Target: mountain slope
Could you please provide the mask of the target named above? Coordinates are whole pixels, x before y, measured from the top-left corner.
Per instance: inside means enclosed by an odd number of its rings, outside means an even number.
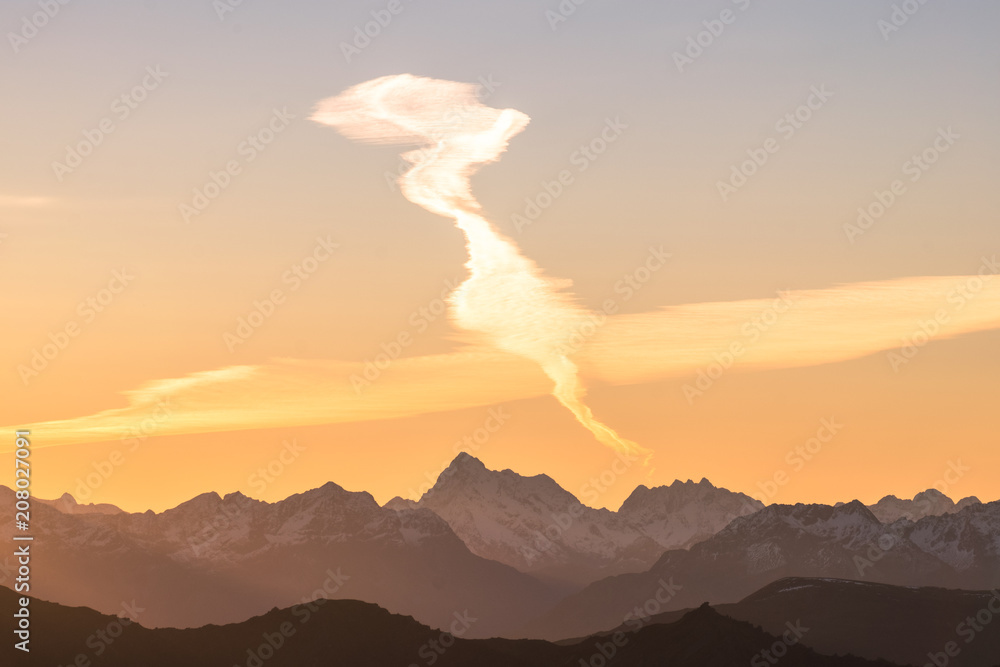
[[[470,640],[461,637],[474,621],[461,615],[454,619],[454,635],[448,635],[373,605],[350,600],[318,601],[311,607],[302,606],[272,611],[237,624],[189,629],[149,629],[83,608],[70,608],[34,599],[30,604],[33,626],[31,665],[69,665],[80,658],[103,667],[175,667],[217,667],[224,665],[283,667],[316,667],[345,664],[354,667],[397,667],[401,665],[436,665],[442,667],[551,667],[601,664],[616,667],[634,667],[669,664],[673,667],[729,667],[764,659],[761,653],[781,644],[787,663],[809,667],[892,667],[887,663],[874,663],[859,659],[822,656],[795,642],[791,645],[748,624],[722,616],[706,606],[691,612],[674,624],[649,626],[614,639],[594,638],[568,647],[530,640]],[[0,608],[12,609],[16,595],[9,589],[0,587]],[[6,641],[0,653],[6,657],[4,664],[19,664],[14,660],[22,656]]]
[[[877,520],[865,506],[856,501],[839,507],[819,505],[773,505],[753,515],[738,518],[713,537],[687,550],[668,550],[648,572],[606,578],[563,600],[553,611],[531,626],[531,636],[554,638],[581,636],[616,626],[638,605],[642,605],[667,583],[673,582],[680,590],[654,612],[693,607],[706,600],[713,603],[734,602],[777,579],[788,577],[816,577],[854,579],[902,585],[960,586],[975,589],[989,589],[1000,584],[1000,570],[996,556],[1000,502],[968,507],[957,514],[925,518],[915,523],[902,520],[888,527]],[[963,571],[945,560],[947,555],[966,565]]]
[[[893,495],[885,496],[875,504],[868,506],[874,515],[883,523],[892,523],[902,518],[917,520],[926,516],[937,516],[957,512],[968,506],[981,504],[980,500],[974,496],[966,497],[955,503],[948,496],[933,488],[916,494],[912,500],[900,499]]]
[[[1000,621],[981,626],[982,632],[970,632],[975,628],[967,621],[991,606],[1000,612],[1000,592],[995,593],[934,588],[913,588],[844,580],[790,578],[778,581],[758,591],[736,604],[718,606],[717,610],[724,615],[749,622],[773,633],[781,629],[788,618],[800,619],[810,630],[803,642],[821,653],[849,653],[868,658],[882,658],[901,664],[924,665],[929,654],[942,653],[949,642],[955,642],[960,652],[948,660],[951,667],[991,667],[1000,661]]]
[[[98,504],[92,503],[84,504],[78,503],[74,497],[68,493],[64,493],[60,498],[52,500],[35,499],[35,502],[42,503],[55,508],[65,514],[87,514],[91,513],[104,514],[118,514],[123,513],[123,510],[112,504]]]
[[[716,487],[704,478],[699,483],[676,481],[670,485],[651,488],[641,485],[627,498],[617,513],[640,528],[665,549],[685,549],[716,534],[734,519],[764,509],[764,504],[743,494]]]
[[[967,588],[985,588],[1000,584],[1000,501],[984,504],[974,504],[956,513],[939,516],[927,516],[914,523],[903,521],[908,539],[920,548],[952,566],[958,574],[955,584]]]
[[[988,623],[978,631],[971,623],[986,609],[1000,609],[1000,591],[971,591],[924,587],[903,587],[841,579],[787,578],[772,583],[737,603],[716,605],[713,609],[726,616],[751,623],[774,635],[782,634],[791,618],[808,629],[801,643],[823,654],[851,654],[871,659],[883,659],[900,664],[924,665],[930,655],[942,653],[950,642],[954,644],[948,663],[952,667],[995,667],[1000,657],[1000,623]],[[652,616],[647,623],[674,623],[691,610],[676,610]],[[616,630],[628,630],[624,624]],[[577,639],[559,643],[575,643]]]
[[[697,484],[676,482],[672,486],[654,488],[638,487],[617,512],[587,507],[547,476],[524,477],[510,470],[490,471],[477,459],[463,452],[442,472],[434,486],[417,503],[397,498],[386,505],[393,508],[426,507],[445,519],[472,552],[537,576],[573,585],[582,585],[611,574],[642,571],[652,565],[666,548],[684,548],[717,532],[734,518],[757,510],[764,506],[749,497],[712,486],[706,479]]]
[[[147,625],[186,627],[235,621],[276,606],[288,606],[317,596],[369,600],[437,627],[448,622],[454,612],[468,610],[481,619],[471,631],[472,636],[510,633],[524,616],[550,606],[556,595],[536,580],[509,567],[471,554],[443,520],[427,510],[394,510],[381,508],[368,493],[351,493],[332,483],[272,504],[237,495],[204,494],[160,514],[65,514],[40,503],[33,508],[36,554],[33,561],[36,594],[65,604],[84,605],[110,612],[118,609],[123,600],[134,600],[147,609],[141,620]],[[12,516],[0,528],[0,539],[8,539],[13,532]],[[0,502],[12,503],[11,490],[0,487]]]

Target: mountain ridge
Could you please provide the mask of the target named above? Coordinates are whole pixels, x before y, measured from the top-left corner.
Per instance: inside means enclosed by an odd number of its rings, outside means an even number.
[[[670,602],[666,611],[692,607],[706,600],[713,604],[733,603],[774,580],[789,577],[809,577],[851,579],[905,586],[931,586],[985,590],[1000,585],[1000,501],[968,507],[954,514],[925,517],[914,523],[904,519],[889,525],[883,524],[858,500],[836,507],[824,505],[772,505],[756,513],[737,518],[714,536],[686,550],[667,550],[648,571],[604,578],[561,600],[553,610],[531,624],[530,635],[552,639],[580,636],[618,626],[624,614],[650,596],[665,579],[676,581],[683,588]]]

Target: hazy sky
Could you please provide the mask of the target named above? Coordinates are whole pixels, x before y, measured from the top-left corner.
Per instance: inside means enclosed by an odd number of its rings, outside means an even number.
[[[616,507],[636,485],[700,477],[772,502],[874,500],[887,493],[909,497],[949,475],[948,495],[1000,498],[995,418],[1000,360],[1000,268],[983,260],[1000,255],[997,196],[1000,43],[994,38],[1000,7],[988,0],[925,4],[908,17],[887,1],[585,2],[563,18],[558,1],[324,2],[71,2],[42,19],[38,3],[18,0],[0,6],[0,82],[0,279],[3,285],[0,424],[34,427],[37,495],[75,494],[133,509],[166,508],[205,490],[234,491],[272,500],[331,480],[379,499],[413,494],[455,454],[455,443],[481,432],[498,404],[511,416],[473,451],[491,468],[548,474],[585,501],[604,472],[595,504]],[[479,84],[484,105],[517,109],[532,119],[499,160],[476,175],[472,186],[488,218],[552,279],[569,279],[578,304],[597,312],[613,301],[614,314],[575,354],[596,416],[655,454],[652,464],[609,475],[615,457],[550,397],[550,380],[528,361],[490,348],[449,323],[440,298],[465,278],[463,238],[450,222],[407,202],[392,183],[400,170],[399,146],[359,145],[308,118],[317,102],[376,77],[402,73]],[[400,357],[357,393],[351,377],[400,339]],[[807,461],[797,453],[831,418],[844,426]],[[254,309],[278,290],[280,299],[258,327],[237,328]],[[717,380],[697,382],[735,343],[744,346]],[[254,477],[294,441],[273,482]],[[919,352],[900,361],[905,343],[917,341]],[[648,271],[656,251],[670,258]],[[858,225],[859,207],[877,214]]]

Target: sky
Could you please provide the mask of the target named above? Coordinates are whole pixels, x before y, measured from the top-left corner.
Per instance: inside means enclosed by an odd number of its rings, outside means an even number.
[[[703,478],[768,502],[874,501],[889,493],[905,498],[934,485],[952,497],[1000,498],[995,400],[1000,368],[1000,286],[997,175],[1000,48],[992,33],[1000,8],[988,1],[925,3],[909,15],[889,1],[585,2],[460,2],[70,2],[42,19],[38,3],[15,0],[1,6],[0,267],[3,336],[0,459],[11,463],[15,428],[32,429],[36,493],[159,511],[206,491],[236,492],[271,501],[332,481],[377,498],[416,497],[458,451],[470,451],[490,468],[548,475],[589,504],[616,508],[636,486]],[[537,358],[462,324],[447,299],[467,278],[468,249],[454,221],[407,200],[398,183],[410,145],[359,142],[312,117],[319,104],[369,80],[403,74],[469,84],[483,107],[515,110],[529,119],[470,179],[482,216],[570,307],[597,323],[566,344],[593,417],[653,456],[637,461],[599,440],[553,396],[553,381]],[[527,337],[540,329],[512,295],[510,321]],[[469,102],[426,100],[463,118]]]

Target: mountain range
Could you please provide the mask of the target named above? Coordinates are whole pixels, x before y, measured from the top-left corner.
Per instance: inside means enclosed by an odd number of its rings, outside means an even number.
[[[214,493],[206,493],[163,513],[65,514],[41,503],[32,510],[35,544],[33,593],[42,598],[112,613],[127,599],[148,609],[141,621],[151,626],[189,627],[234,622],[278,606],[288,606],[316,597],[355,598],[373,602],[436,626],[445,625],[455,611],[469,610],[482,620],[472,630],[472,637],[514,633],[521,619],[554,602],[556,594],[531,577],[508,566],[472,554],[442,519],[426,509],[394,510],[380,507],[368,493],[352,493],[330,483],[271,505],[236,493],[221,497]],[[13,507],[13,492],[5,487],[0,490],[0,502]],[[0,530],[8,540],[14,529],[11,518]]]
[[[933,488],[916,494],[911,500],[900,499],[893,495],[887,495],[873,505],[868,506],[874,515],[883,523],[891,523],[902,518],[916,520],[924,517],[954,513],[972,505],[981,504],[980,500],[973,496],[967,497],[955,502],[939,490]]]
[[[695,606],[706,601],[713,603],[734,602],[773,581],[788,577],[817,577],[849,579],[909,586],[933,586],[987,590],[1000,586],[1000,502],[973,505],[953,514],[925,517],[915,522],[903,518],[889,525],[883,524],[862,503],[855,501],[836,507],[821,505],[772,505],[752,515],[737,518],[717,534],[687,550],[668,550],[647,572],[618,575],[595,582],[578,593],[566,597],[542,619],[532,624],[530,636],[555,638],[586,635],[619,625],[630,611],[644,604],[667,580],[680,589],[665,606],[669,610]]]
[[[239,494],[206,493],[165,512],[128,513],[110,505],[80,505],[69,495],[33,506],[36,545],[34,594],[43,599],[113,613],[131,599],[147,610],[140,621],[146,626],[187,628],[241,622],[249,616],[322,598],[363,600],[432,627],[445,628],[456,613],[469,613],[478,619],[465,637],[531,637],[550,640],[591,635],[620,625],[626,619],[738,601],[776,581],[790,577],[832,578],[908,586],[987,590],[1000,585],[1000,503],[954,502],[929,491],[913,499],[923,515],[916,519],[883,514],[884,521],[859,501],[837,505],[762,505],[746,495],[691,480],[654,488],[637,487],[617,511],[589,508],[547,476],[524,477],[512,471],[491,471],[475,458],[462,453],[440,475],[435,485],[418,500],[394,499],[381,508],[369,493],[348,491],[333,483],[268,504]],[[14,534],[13,517],[0,524],[0,539]],[[0,503],[13,504],[13,491],[0,486]],[[0,583],[9,583],[11,568],[0,568]],[[883,499],[876,507],[903,507]]]
[[[745,495],[717,488],[705,479],[698,483],[677,481],[669,486],[636,488],[617,512],[587,507],[548,476],[524,477],[510,470],[490,471],[477,459],[463,452],[441,473],[435,485],[416,502],[396,497],[385,506],[393,508],[427,508],[445,520],[473,553],[503,563],[546,580],[581,586],[608,575],[647,570],[666,549],[683,549],[716,533],[733,519],[763,508],[761,503]]]

